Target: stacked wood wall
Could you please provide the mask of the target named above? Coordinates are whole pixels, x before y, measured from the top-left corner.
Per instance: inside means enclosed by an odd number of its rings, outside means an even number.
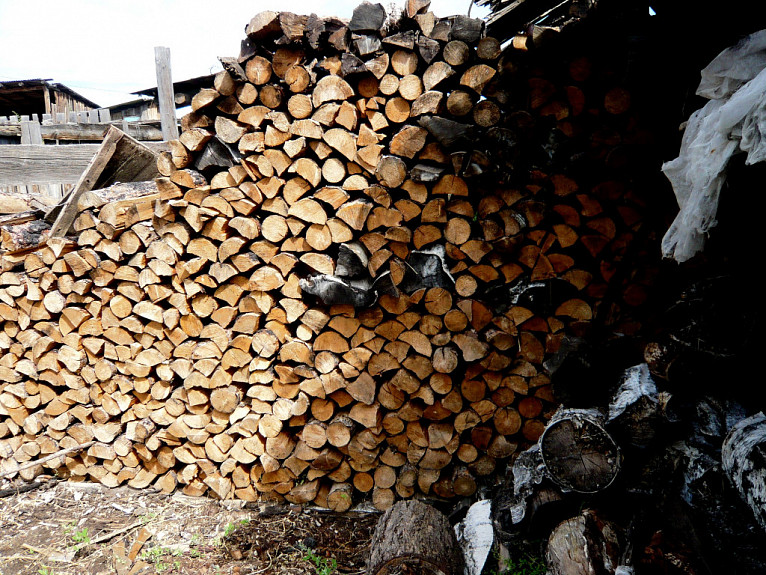
[[[547,66],[500,53],[497,42],[482,36],[482,22],[461,17],[438,19],[430,13],[411,14],[386,32],[377,7],[363,4],[350,23],[262,12],[252,20],[240,60],[230,59],[213,86],[198,93],[180,138],[158,162],[163,177],[139,199],[94,192],[82,196],[74,241],[55,241],[23,258],[5,258],[0,287],[0,473],[69,447],[88,446],[21,472],[27,479],[49,468],[66,477],[228,498],[284,498],[342,509],[366,495],[381,508],[420,492],[446,497],[471,495],[480,481],[500,472],[519,446],[537,440],[556,404],[544,362],[557,352],[565,336],[590,336],[595,322],[621,333],[633,333],[651,278],[637,267],[643,202],[625,153],[649,145],[627,91],[596,60],[572,54]],[[306,292],[321,274],[350,284],[324,300]],[[352,274],[338,254],[361,248],[370,261]],[[352,290],[348,276],[377,283]]]

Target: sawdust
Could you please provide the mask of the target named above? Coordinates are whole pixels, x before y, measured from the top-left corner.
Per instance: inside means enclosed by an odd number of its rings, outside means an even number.
[[[312,574],[319,572],[316,561],[329,565],[334,561],[339,573],[361,574],[378,514],[366,511],[338,514],[318,509],[287,505],[256,505],[175,494],[171,495],[125,487],[113,489],[94,483],[77,483],[49,480],[32,490],[0,498],[0,575],[96,575],[193,574],[197,575]]]

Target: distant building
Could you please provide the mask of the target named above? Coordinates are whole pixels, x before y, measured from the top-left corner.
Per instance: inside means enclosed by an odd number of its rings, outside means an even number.
[[[158,101],[158,87],[153,87],[132,93],[140,99],[109,106],[111,120],[144,121],[160,121],[160,115]],[[190,105],[192,97],[202,88],[212,87],[214,75],[207,75],[176,82],[173,84],[175,107],[180,108]]]
[[[29,80],[5,81],[0,82],[0,117],[7,116],[31,116],[36,113],[41,119],[43,114],[49,114],[55,119],[58,114],[64,114],[68,118],[70,112],[81,112],[99,108],[98,104],[94,103],[63,84],[50,82],[50,79],[27,79]]]
[[[160,121],[160,115],[157,99],[144,97],[139,99],[129,101],[107,107],[109,108],[111,120],[140,121]]]

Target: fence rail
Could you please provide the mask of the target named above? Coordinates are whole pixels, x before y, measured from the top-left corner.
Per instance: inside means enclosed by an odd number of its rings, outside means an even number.
[[[20,138],[22,144],[41,144],[46,141],[74,141],[78,142],[87,141],[100,142],[111,124],[119,127],[123,132],[140,141],[163,141],[163,136],[159,121],[151,122],[140,122],[123,120],[111,121],[109,109],[97,109],[85,112],[72,112],[67,119],[63,113],[56,114],[55,122],[51,114],[44,114],[41,121],[37,114],[29,116],[0,116],[0,137]]]
[[[59,124],[68,123],[107,123],[111,122],[110,110],[106,108],[93,109],[95,110],[77,112],[63,113],[57,113],[55,118],[50,114],[42,114],[40,118],[39,114],[25,115],[0,116],[0,125],[5,125],[20,124],[23,122],[34,121],[46,125],[55,123]]]
[[[46,195],[56,198],[62,197],[77,181],[99,148],[100,144],[74,144],[58,146],[23,145],[0,145],[0,191],[16,193],[21,192]],[[149,147],[157,151],[168,148],[165,142],[144,142]]]

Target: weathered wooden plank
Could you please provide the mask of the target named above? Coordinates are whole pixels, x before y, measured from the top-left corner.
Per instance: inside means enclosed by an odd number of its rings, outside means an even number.
[[[60,123],[40,126],[40,133],[43,140],[84,141],[101,141],[110,124],[106,123]],[[156,126],[138,123],[124,123],[127,129],[126,133],[137,140],[146,141],[162,141],[162,132]],[[22,135],[22,125],[18,123],[12,123],[4,124],[0,123],[0,137],[18,137]]]
[[[155,47],[155,55],[156,71],[158,91],[158,98],[163,138],[166,141],[178,139],[179,135],[175,110],[174,93],[171,75],[170,56],[170,50],[166,47]]]
[[[38,145],[43,145],[43,139],[41,133],[41,125],[35,120],[21,123],[21,144]]]
[[[18,186],[23,185],[56,184],[75,184],[99,147],[98,143],[63,146],[13,145],[0,146],[0,185]]]

